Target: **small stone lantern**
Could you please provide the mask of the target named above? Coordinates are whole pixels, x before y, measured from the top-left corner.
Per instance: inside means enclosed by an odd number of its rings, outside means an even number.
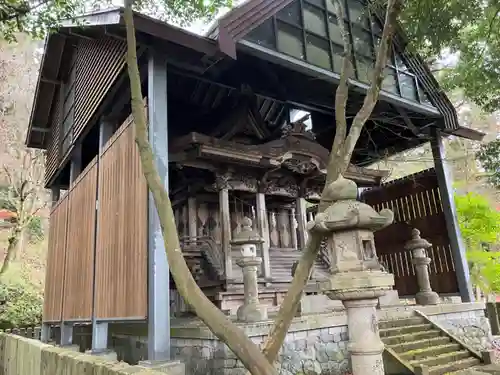
[[[417,305],[438,305],[440,300],[437,293],[433,291],[430,284],[429,271],[428,267],[431,261],[430,257],[427,257],[426,250],[432,247],[432,244],[420,237],[420,231],[417,229],[412,229],[412,239],[405,244],[405,250],[409,250],[412,251],[412,262],[415,268],[418,284],[420,291],[416,293],[416,297],[415,297]]]
[[[394,276],[384,271],[377,258],[373,232],[391,224],[394,217],[392,211],[385,209],[377,212],[370,206],[357,200],[358,190],[355,182],[341,177],[324,189],[323,199],[329,206],[322,212],[317,214],[314,220],[308,223],[309,233],[319,232],[326,237],[331,266],[329,280],[320,283],[320,287],[331,300],[341,300],[347,311],[349,338],[348,349],[351,355],[352,371],[353,375],[384,375],[382,355],[384,346],[379,336],[376,309],[378,299],[392,289],[394,282]]]
[[[232,239],[231,244],[240,248],[241,256],[235,263],[241,267],[243,272],[244,292],[244,304],[239,307],[237,311],[237,320],[245,322],[254,322],[267,319],[267,309],[259,304],[257,274],[262,261],[261,257],[257,257],[257,245],[262,244],[264,241],[256,231],[252,230],[252,221],[246,216],[242,222],[242,228],[240,232],[235,234]]]

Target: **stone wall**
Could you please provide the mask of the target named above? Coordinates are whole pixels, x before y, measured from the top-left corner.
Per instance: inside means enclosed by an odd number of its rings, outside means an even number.
[[[475,309],[477,310],[459,311],[451,312],[433,315],[430,315],[429,318],[440,325],[466,344],[477,351],[482,351],[491,349],[491,344],[492,336],[490,323],[488,318],[486,317],[484,309]]]
[[[341,326],[292,332],[288,334],[278,358],[279,373],[287,375],[307,373],[341,375],[349,372],[349,365],[347,354],[347,326]],[[174,338],[172,342],[173,358],[185,361],[187,372],[194,375],[202,375],[206,374],[217,375],[244,375],[246,371],[242,364],[226,346],[217,340],[203,339],[184,339]],[[251,339],[258,344],[262,344],[266,336],[255,336]]]
[[[347,350],[348,335],[346,314],[342,311],[328,313],[305,315],[294,319],[278,358],[279,372],[284,375],[300,374],[343,375],[351,373]],[[194,319],[177,319],[172,322],[172,357],[185,363],[187,373],[191,375],[242,375],[247,373],[231,351],[222,343],[200,322]],[[433,319],[477,349],[482,345],[486,346],[487,337],[491,336],[488,322],[484,314],[484,304],[477,303],[451,304],[433,306],[400,306],[377,310],[379,320],[401,319],[416,315],[414,310],[418,309]],[[145,358],[147,351],[147,343],[144,330],[141,334],[137,330],[131,335],[126,335],[123,329],[120,334],[113,334],[113,348],[117,351],[119,359],[134,363]],[[258,323],[246,324],[237,323],[255,343],[261,344],[272,326],[272,320]]]

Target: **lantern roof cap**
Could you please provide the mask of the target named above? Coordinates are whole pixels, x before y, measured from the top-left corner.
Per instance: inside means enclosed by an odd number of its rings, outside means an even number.
[[[241,230],[233,235],[231,242],[232,245],[259,244],[264,242],[264,241],[257,231],[253,230],[252,227],[253,222],[250,218],[244,217],[241,224]]]

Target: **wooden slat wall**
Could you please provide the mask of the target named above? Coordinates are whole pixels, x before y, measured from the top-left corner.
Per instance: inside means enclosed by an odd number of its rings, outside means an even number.
[[[395,276],[396,287],[400,295],[413,295],[418,291],[418,287],[414,268],[411,262],[411,252],[404,250],[404,245],[411,237],[411,230],[415,228],[421,231],[421,236],[433,244],[432,248],[428,250],[428,256],[433,260],[429,267],[431,283],[434,290],[439,293],[458,293],[458,287],[452,255],[438,185],[437,177],[434,168],[426,171],[384,184],[382,188],[377,188],[363,193],[363,199],[378,211],[384,208],[393,210],[395,217],[395,223],[375,234],[377,252],[381,260]]]
[[[44,181],[46,185],[56,172],[59,166],[60,158],[61,126],[61,105],[62,105],[60,97],[59,92],[57,92],[55,101],[52,118],[51,129],[49,136],[49,143],[47,148],[47,152],[45,168],[45,177]]]
[[[91,320],[92,316],[93,281],[93,269],[95,238],[97,175],[97,156],[77,179],[69,192],[68,235],[65,267],[63,320]]]
[[[109,37],[105,37],[97,40],[83,39],[79,41],[77,52],[75,98],[75,113],[73,129],[73,140],[76,140],[84,130],[88,122],[98,107],[113,83],[125,66],[125,58],[126,46],[125,42]]]
[[[43,315],[43,322],[61,321],[62,315],[62,301],[64,293],[63,289],[65,256],[67,223],[68,213],[68,196],[66,195],[51,212],[50,217],[50,226],[48,250],[47,258]]]
[[[134,138],[134,129],[130,117],[105,146],[99,166],[99,229],[97,241],[96,280],[96,317],[101,318],[145,318],[147,312],[147,186],[142,172],[138,153]]]

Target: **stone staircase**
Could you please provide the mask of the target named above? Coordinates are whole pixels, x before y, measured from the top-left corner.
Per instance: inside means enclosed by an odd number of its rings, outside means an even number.
[[[380,321],[379,326],[380,336],[386,347],[386,355],[405,369],[404,373],[427,375],[438,375],[454,373],[467,369],[472,369],[483,363],[479,354],[467,348],[454,337],[430,322],[421,315],[409,318],[389,321]]]

